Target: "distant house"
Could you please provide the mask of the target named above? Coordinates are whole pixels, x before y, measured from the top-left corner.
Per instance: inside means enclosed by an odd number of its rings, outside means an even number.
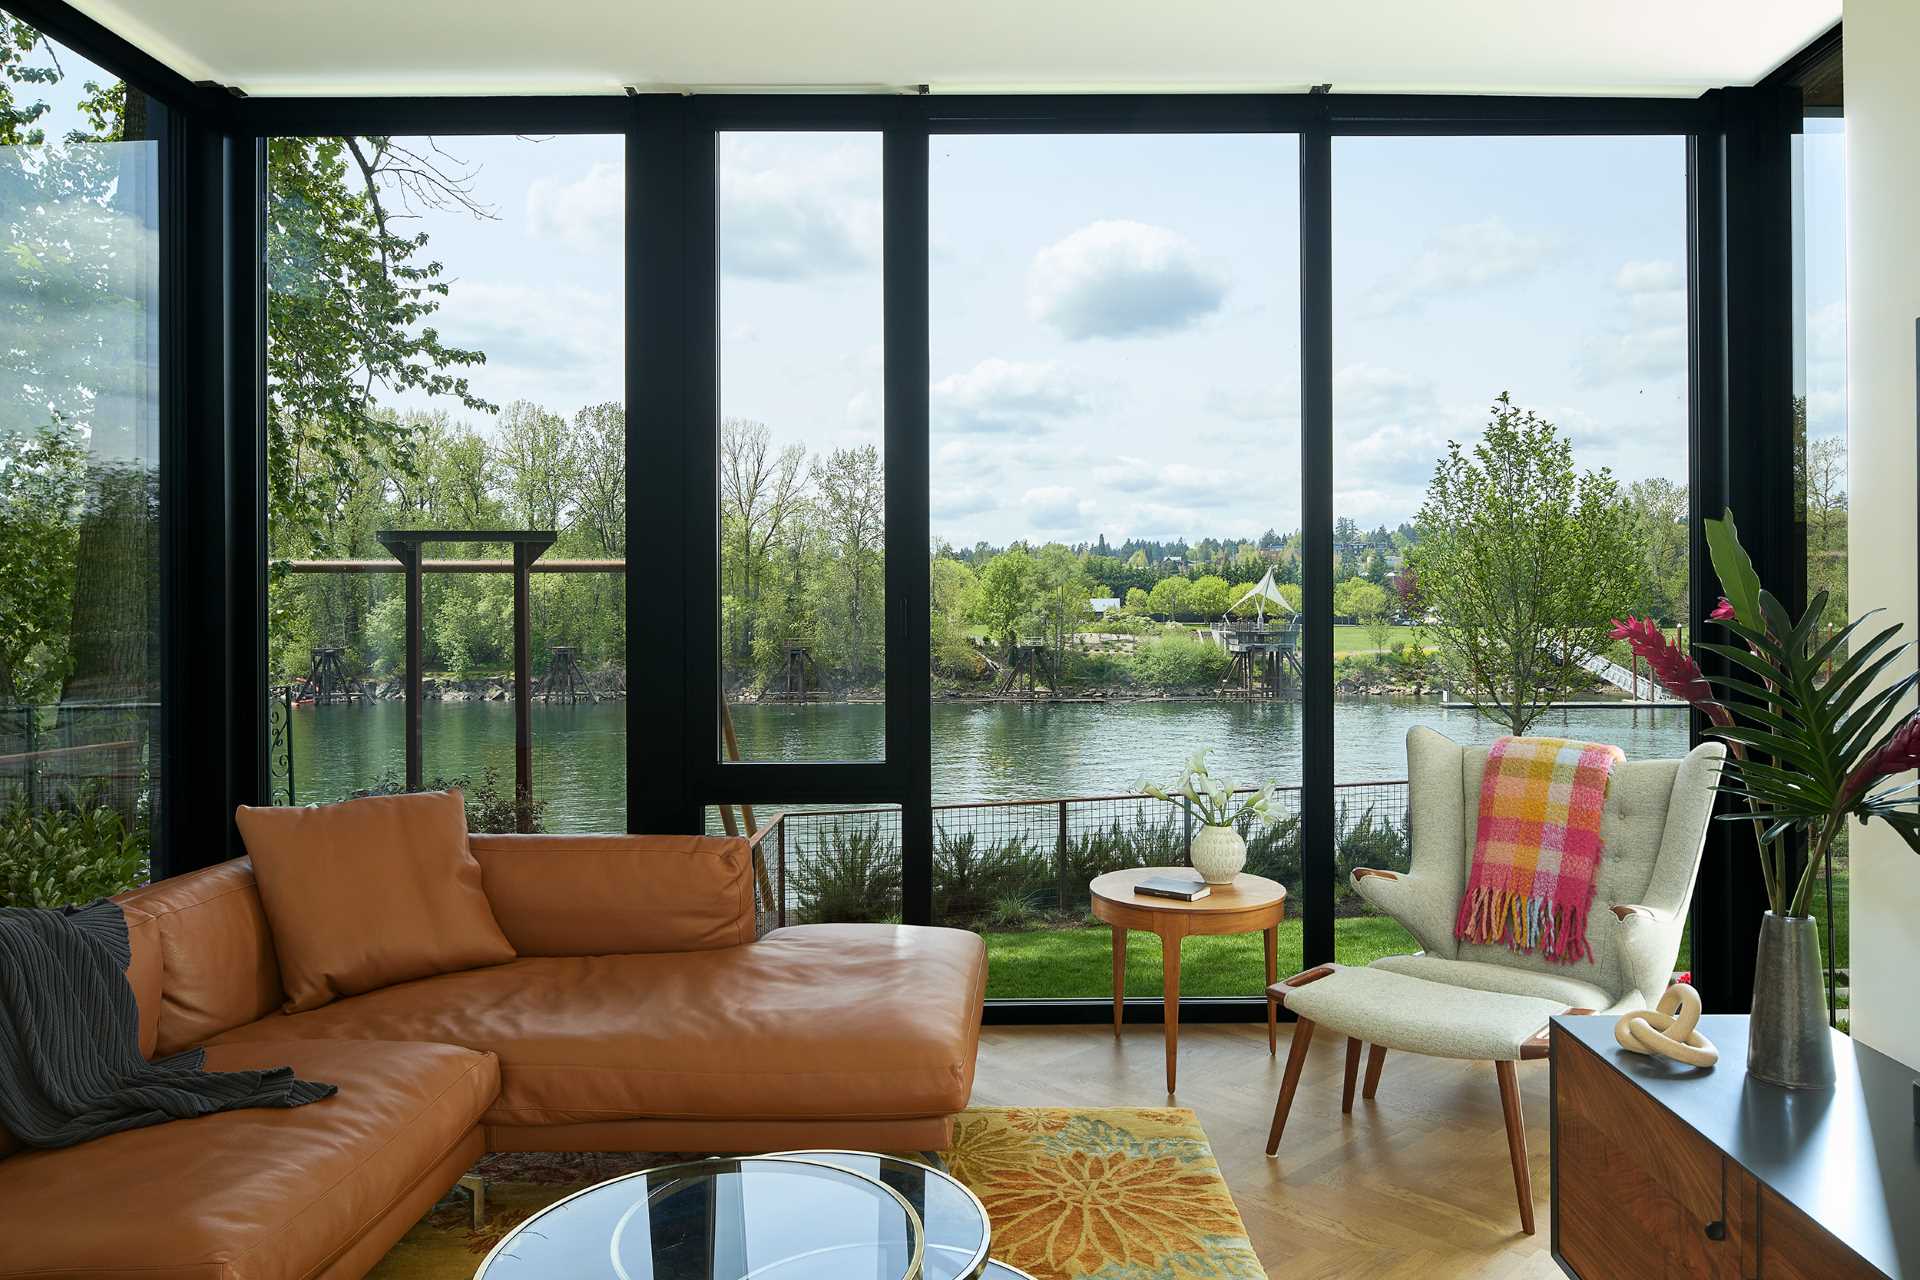
[[[1108,597],[1098,597],[1089,599],[1089,607],[1096,616],[1104,618],[1110,613],[1119,612],[1123,606],[1123,602],[1120,598]]]

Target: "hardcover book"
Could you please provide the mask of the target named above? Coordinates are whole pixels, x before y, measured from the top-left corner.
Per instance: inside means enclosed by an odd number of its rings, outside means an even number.
[[[1168,876],[1155,876],[1143,879],[1134,886],[1136,893],[1188,901],[1194,901],[1210,895],[1211,889],[1205,882]]]

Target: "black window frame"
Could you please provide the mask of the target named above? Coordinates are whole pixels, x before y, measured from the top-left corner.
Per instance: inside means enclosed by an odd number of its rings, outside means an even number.
[[[148,93],[165,108],[161,140],[163,476],[163,740],[167,761],[211,761],[214,776],[169,768],[157,873],[174,874],[240,853],[232,806],[265,800],[265,352],[264,233],[266,139],[277,135],[621,133],[626,143],[625,352],[629,548],[659,547],[650,582],[688,604],[680,613],[647,609],[628,574],[628,686],[667,694],[627,703],[628,830],[701,831],[707,805],[744,802],[872,802],[901,806],[904,920],[931,923],[932,765],[928,647],[928,146],[934,134],[1280,132],[1299,135],[1303,573],[1306,610],[1328,613],[1332,586],[1331,152],[1334,137],[1657,134],[1686,137],[1689,202],[1689,447],[1694,616],[1713,604],[1701,513],[1780,510],[1792,503],[1790,143],[1800,121],[1800,91],[1787,76],[1689,98],[1329,94],[899,95],[654,95],[547,97],[244,98],[185,78],[58,0],[0,0],[8,11]],[[731,130],[873,131],[883,135],[886,545],[887,751],[880,762],[722,763],[716,747],[718,552],[717,134]],[[1334,959],[1332,642],[1324,627],[1305,639],[1303,715],[1304,962]],[[1694,900],[1695,978],[1710,1009],[1746,1008],[1762,905],[1749,851],[1727,824],[1717,824]],[[1792,521],[1748,520],[1761,577],[1803,595]],[[1105,1020],[1106,999],[1004,1002],[988,1010],[993,1021]],[[1258,1020],[1265,1003],[1257,997],[1182,1002],[1184,1019]],[[1139,1016],[1157,1018],[1159,1001],[1140,1001]]]

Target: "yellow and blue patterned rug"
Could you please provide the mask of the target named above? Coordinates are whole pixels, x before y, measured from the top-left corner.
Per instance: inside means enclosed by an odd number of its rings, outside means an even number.
[[[1042,1280],[1262,1280],[1264,1275],[1206,1138],[1192,1111],[1181,1109],[974,1108],[958,1117],[953,1148],[944,1154],[951,1172],[980,1196],[993,1222],[993,1256]],[[489,1156],[476,1170],[488,1179],[488,1221],[475,1231],[463,1194],[449,1197],[409,1232],[370,1275],[376,1280],[468,1280],[480,1258],[513,1226],[552,1202],[583,1187],[661,1162],[659,1155],[536,1154]]]

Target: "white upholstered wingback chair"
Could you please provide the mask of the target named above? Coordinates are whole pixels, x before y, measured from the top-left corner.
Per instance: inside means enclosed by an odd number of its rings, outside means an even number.
[[[1474,855],[1487,747],[1459,745],[1432,730],[1416,727],[1407,736],[1411,857],[1407,873],[1361,867],[1351,874],[1354,891],[1405,927],[1422,950],[1378,959],[1362,970],[1322,964],[1272,986],[1268,995],[1297,1016],[1267,1149],[1275,1155],[1315,1026],[1347,1036],[1343,1112],[1351,1113],[1361,1050],[1369,1045],[1363,1097],[1374,1098],[1387,1049],[1495,1063],[1523,1229],[1534,1231],[1530,1184],[1514,1063],[1547,1055],[1546,1023],[1560,1013],[1609,1013],[1652,1006],[1669,984],[1711,816],[1724,748],[1719,742],[1699,746],[1684,758],[1619,762],[1611,772],[1601,825],[1603,848],[1586,938],[1593,959],[1560,964],[1498,944],[1467,944],[1455,938],[1455,923]]]
[[[1404,927],[1421,946],[1420,953],[1377,959],[1373,967],[1472,989],[1544,997],[1598,1013],[1650,1006],[1669,985],[1714,803],[1723,744],[1702,744],[1684,758],[1620,762],[1612,770],[1602,817],[1602,853],[1594,903],[1586,934],[1593,962],[1558,963],[1499,944],[1468,944],[1455,940],[1455,923],[1477,840],[1480,792],[1488,748],[1460,745],[1429,729],[1414,726],[1407,735],[1411,868],[1407,874],[1364,868],[1353,871],[1353,889]]]

